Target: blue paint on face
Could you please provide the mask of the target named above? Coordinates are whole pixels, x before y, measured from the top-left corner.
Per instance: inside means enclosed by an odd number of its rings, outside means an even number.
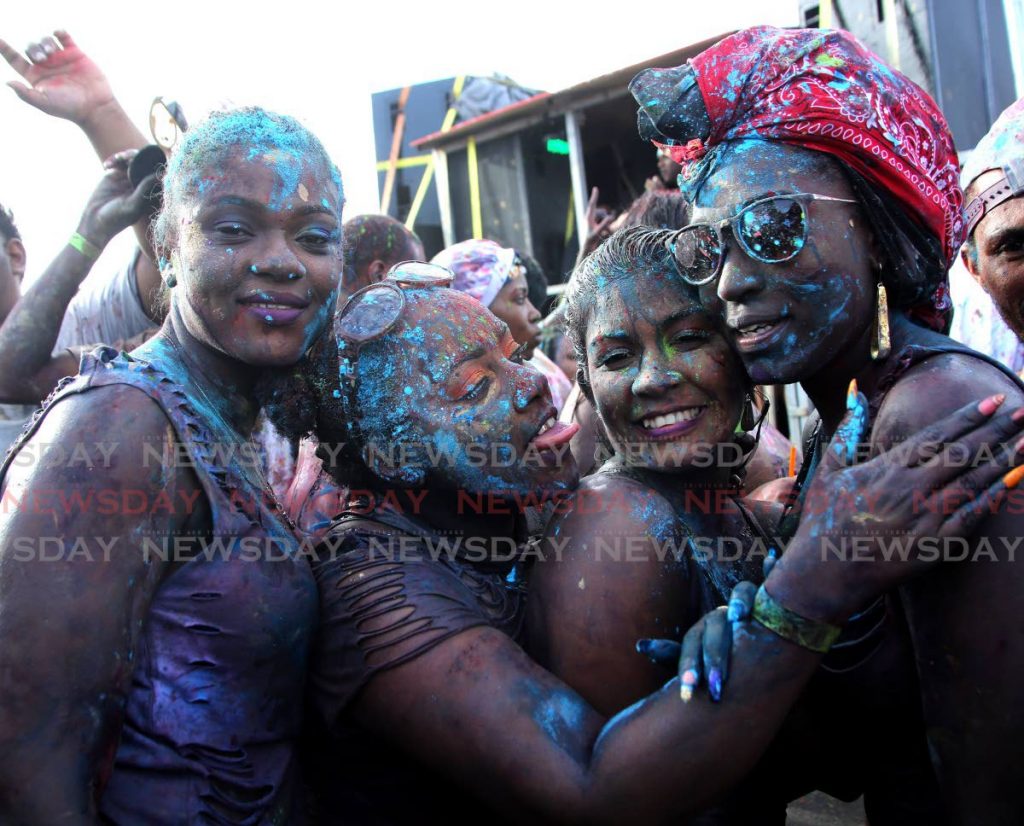
[[[362,347],[356,365],[358,372],[358,440],[368,444],[394,446],[392,453],[404,449],[411,481],[471,492],[532,494],[551,485],[560,490],[575,482],[575,465],[568,456],[556,471],[520,461],[529,442],[549,414],[551,402],[544,379],[531,367],[510,363],[508,354],[515,346],[504,325],[475,301],[449,289],[405,289],[405,308],[392,327]]]

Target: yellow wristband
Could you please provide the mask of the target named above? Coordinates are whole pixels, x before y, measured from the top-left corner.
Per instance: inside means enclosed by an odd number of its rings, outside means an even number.
[[[74,232],[70,238],[68,244],[87,258],[93,261],[97,260],[101,254],[101,250],[78,232]]]

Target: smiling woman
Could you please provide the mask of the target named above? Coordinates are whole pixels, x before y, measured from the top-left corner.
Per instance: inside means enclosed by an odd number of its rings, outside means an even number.
[[[343,197],[338,173],[316,138],[293,119],[254,108],[217,113],[188,133],[169,164],[156,237],[163,279],[171,289],[170,314],[157,336],[128,355],[102,347],[84,361],[80,375],[63,381],[0,469],[5,497],[29,503],[37,490],[61,490],[67,505],[56,512],[23,505],[0,516],[3,558],[0,574],[4,603],[0,624],[0,815],[3,822],[229,823],[295,823],[302,806],[295,784],[294,744],[299,731],[303,677],[317,606],[315,583],[306,560],[297,554],[294,534],[269,492],[250,436],[257,410],[252,386],[266,368],[295,363],[322,331],[333,309],[341,272],[340,222]],[[18,461],[39,443],[92,444],[116,441],[115,455],[86,473],[75,467]],[[114,513],[95,507],[94,493],[119,490],[133,499]],[[67,543],[67,552],[53,557],[52,541]]]
[[[681,233],[673,250],[681,275],[700,286],[703,304],[718,306],[751,378],[764,383],[800,382],[820,415],[797,483],[804,491],[825,460],[827,442],[844,414],[847,383],[854,379],[867,396],[870,452],[885,450],[927,427],[970,397],[996,392],[1016,404],[1024,397],[1020,382],[1006,367],[945,337],[950,309],[946,271],[962,240],[964,217],[954,142],[942,114],[927,94],[844,32],[756,27],[726,38],[681,68],[645,70],[630,85],[640,107],[640,131],[682,163],[680,182],[695,224]],[[886,685],[886,693],[853,690],[849,718],[863,720],[835,740],[838,750],[863,753],[855,771],[866,773],[868,815],[912,823],[906,808],[912,790],[933,812],[925,822],[1012,823],[1024,817],[1024,793],[1010,764],[1024,734],[1024,710],[1018,700],[1024,679],[1024,634],[999,631],[989,645],[976,642],[1007,622],[1024,582],[1024,568],[1008,552],[974,565],[950,565],[859,611],[859,618],[876,617],[844,664],[851,680],[879,669],[879,650],[905,651],[864,685]],[[1022,534],[1021,518],[1004,505],[970,536],[972,547]],[[767,236],[791,244],[785,256],[757,246]],[[778,527],[789,536],[802,514],[799,501]],[[915,783],[893,783],[917,762],[923,766]],[[912,760],[895,758],[894,743],[914,744]],[[753,204],[792,204],[759,218]],[[928,755],[940,782],[941,796],[931,790]]]

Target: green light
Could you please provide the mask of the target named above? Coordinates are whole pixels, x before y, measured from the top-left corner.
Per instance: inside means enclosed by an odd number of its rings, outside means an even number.
[[[546,149],[548,153],[559,155],[569,155],[569,145],[566,140],[558,138],[547,138],[546,143]]]

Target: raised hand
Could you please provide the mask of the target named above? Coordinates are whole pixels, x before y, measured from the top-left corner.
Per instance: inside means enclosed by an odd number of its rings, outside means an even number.
[[[157,177],[155,173],[143,179],[137,187],[133,187],[128,178],[127,169],[137,150],[126,150],[111,157],[104,164],[105,174],[91,196],[83,212],[78,231],[100,249],[112,238],[147,214],[149,207],[146,196]]]
[[[7,83],[22,100],[50,115],[72,121],[81,126],[90,119],[99,116],[105,109],[117,105],[109,83],[100,69],[76,44],[67,31],[59,30],[28,47],[23,55],[0,39],[0,52],[9,64],[27,82],[13,81]]]
[[[612,225],[617,216],[614,212],[606,212],[598,207],[599,191],[597,187],[593,187],[587,206],[586,214],[588,234],[579,256],[580,259],[593,252],[612,233]]]

